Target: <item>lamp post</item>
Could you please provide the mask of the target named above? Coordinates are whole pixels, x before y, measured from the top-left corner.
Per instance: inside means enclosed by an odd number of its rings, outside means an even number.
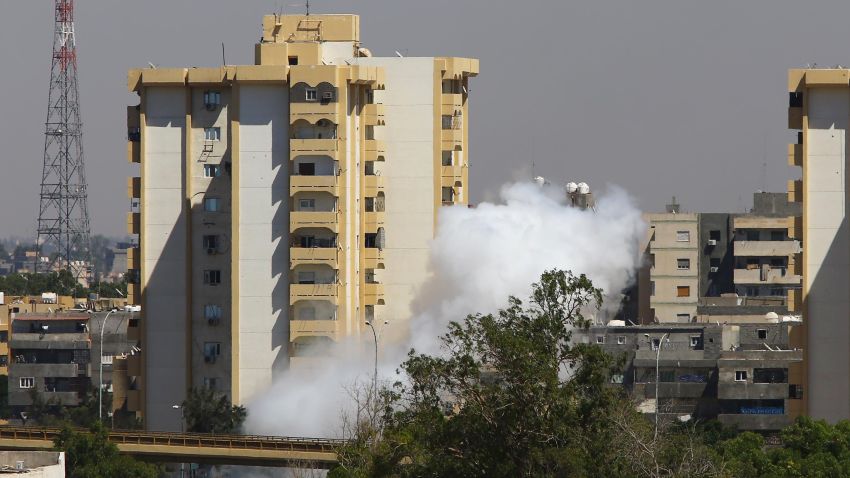
[[[377,394],[377,377],[378,355],[378,347],[379,333],[377,333],[371,321],[366,321],[365,325],[369,326],[373,334],[374,342],[374,361],[373,384],[373,396]],[[388,325],[388,321],[384,321],[383,325]]]
[[[172,405],[172,409],[180,410],[180,414],[181,434],[185,433],[184,430],[184,409],[182,405],[178,405],[174,404],[176,405]],[[186,464],[182,462],[180,464],[180,474],[181,478],[183,478],[185,474],[184,465]]]
[[[100,342],[99,355],[100,353],[99,362],[99,407],[98,411],[99,421],[102,421],[102,406],[103,384],[103,339],[105,327],[107,320],[113,311],[109,311],[104,318],[101,326],[99,342]]]
[[[660,375],[659,368],[661,347],[662,349],[664,341],[669,335],[669,331],[661,336],[656,352],[656,364],[655,393],[654,433],[654,440],[657,439],[658,429],[659,398],[659,383]],[[645,337],[649,338],[650,334],[644,334]]]

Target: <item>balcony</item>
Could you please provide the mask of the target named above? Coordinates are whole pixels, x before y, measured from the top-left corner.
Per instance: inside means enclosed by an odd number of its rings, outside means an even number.
[[[325,228],[337,232],[338,228],[338,212],[316,212],[296,211],[290,213],[290,232],[294,232],[298,229],[303,228]]]
[[[306,176],[300,175],[292,175],[290,178],[290,195],[294,195],[299,192],[321,192],[328,193],[334,196],[339,196],[339,192],[338,177],[334,175]]]
[[[384,180],[383,176],[373,175],[366,175],[364,182],[364,195],[367,197],[376,197],[380,191],[384,191]]]
[[[373,153],[377,156],[381,155],[385,153],[386,149],[385,143],[382,141],[372,139],[374,140],[364,140],[365,150],[367,154],[366,160],[373,160],[368,157],[369,153]]]
[[[734,269],[734,280],[735,284],[746,285],[746,284],[761,285],[773,284],[782,285],[797,285],[801,284],[801,276],[794,274],[787,268],[780,267],[772,268],[765,266],[764,268],[748,269]]]
[[[84,373],[86,370],[86,364],[65,363],[61,364],[41,363],[13,363],[11,367],[13,382],[19,377],[54,377],[73,378],[78,376],[80,365]]]
[[[374,305],[378,304],[380,299],[381,301],[384,297],[384,285],[376,283],[366,283],[363,285],[365,298],[365,303],[368,305]]]
[[[758,383],[736,382],[718,383],[718,399],[736,399],[740,400],[749,399],[784,399],[789,398],[789,383]]]
[[[294,159],[299,156],[308,155],[317,155],[328,156],[337,161],[337,158],[341,139],[290,139],[290,159]]]
[[[385,222],[386,213],[382,211],[380,212],[364,212],[365,222],[365,226],[367,231],[371,231],[383,226]]]
[[[128,198],[140,198],[141,188],[141,177],[129,177],[127,183]]]
[[[442,150],[445,151],[456,150],[461,149],[463,141],[463,128],[455,128],[453,129],[445,129],[441,130],[441,134]]]
[[[363,119],[366,125],[376,126],[385,125],[384,108],[384,104],[366,104],[363,108]]]
[[[441,175],[443,179],[449,178],[453,180],[461,180],[463,175],[463,167],[459,165],[452,165],[448,166],[441,166]]]
[[[734,256],[739,257],[764,257],[768,256],[779,257],[786,257],[801,252],[799,241],[793,240],[785,241],[734,241],[733,246]]]
[[[292,268],[304,264],[322,264],[329,265],[335,269],[337,268],[337,248],[322,248],[315,247],[311,248],[290,248],[290,262]]]
[[[337,303],[338,289],[338,284],[290,284],[290,305],[293,305],[297,302],[303,300],[320,300],[329,301],[335,304]]]
[[[782,414],[719,414],[717,418],[723,425],[728,426],[735,427],[740,430],[779,430],[786,427],[791,424],[792,420],[788,415]]]
[[[384,261],[384,255],[383,250],[376,248],[365,248],[363,254],[363,258],[367,261]]]
[[[141,142],[127,141],[127,157],[129,163],[141,163]]]
[[[290,103],[290,125],[298,120],[305,120],[312,124],[316,124],[320,119],[326,119],[335,124],[339,124],[337,107],[342,104],[338,102],[330,102],[324,103],[317,101],[312,102],[296,103]]]
[[[140,213],[131,213],[133,212],[127,214],[127,230],[128,234],[135,235],[140,234],[140,226],[141,218]]]
[[[803,149],[801,144],[788,144],[788,166],[802,166],[803,162]]]
[[[13,349],[63,350],[90,350],[90,338],[88,333],[50,333],[46,334],[34,333],[13,333],[9,342],[9,347]]]
[[[442,94],[441,113],[443,115],[447,115],[452,116],[462,111],[463,107],[463,95],[459,93],[457,94],[447,94]]]
[[[329,336],[335,335],[340,322],[333,320],[290,320],[290,340],[294,340],[303,336],[314,336],[318,335]]]

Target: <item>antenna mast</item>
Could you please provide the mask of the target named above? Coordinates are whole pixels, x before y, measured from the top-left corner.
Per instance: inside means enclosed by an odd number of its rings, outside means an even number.
[[[309,16],[310,14],[310,1],[308,0],[306,0],[306,16]]]
[[[55,0],[55,27],[48,109],[45,131],[44,157],[38,225],[36,272],[46,272],[68,270],[78,279],[90,277],[90,227],[87,203],[87,186],[85,174],[77,72],[77,61],[74,22],[74,0]],[[51,258],[48,263],[41,263],[40,258],[43,252],[49,254]]]

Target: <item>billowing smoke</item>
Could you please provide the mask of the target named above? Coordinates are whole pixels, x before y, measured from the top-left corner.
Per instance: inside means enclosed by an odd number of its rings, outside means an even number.
[[[621,189],[613,188],[597,198],[595,210],[584,210],[567,206],[562,188],[541,186],[531,182],[508,184],[501,189],[501,203],[483,203],[474,208],[452,207],[441,210],[430,254],[431,277],[419,292],[413,306],[415,316],[411,319],[408,344],[383,344],[378,373],[382,379],[396,380],[395,371],[411,346],[421,352],[438,353],[439,339],[449,322],[462,320],[467,314],[493,312],[507,304],[507,297],[512,295],[525,300],[543,271],[555,268],[586,274],[610,296],[615,297],[633,281],[640,262],[639,243],[647,228],[631,198]],[[372,336],[368,334],[368,345],[349,341],[334,348],[338,359],[323,361],[323,367],[309,369],[296,368],[274,384],[266,394],[249,404],[248,433],[299,436],[334,436],[338,434],[340,413],[351,402],[347,388],[356,380],[369,382],[373,371]]]

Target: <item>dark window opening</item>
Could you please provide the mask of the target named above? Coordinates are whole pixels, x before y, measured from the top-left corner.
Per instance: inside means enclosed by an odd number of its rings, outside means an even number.
[[[787,383],[788,379],[788,374],[787,369],[775,368],[764,368],[760,369],[754,369],[753,374],[753,383]]]
[[[315,163],[298,163],[298,175],[307,175],[311,176],[315,175]]]
[[[365,236],[365,247],[368,248],[377,248],[378,239],[377,238],[378,234],[376,233],[366,233]]]
[[[288,59],[288,64],[292,66],[298,65],[298,57],[296,56],[289,56]]]
[[[789,92],[789,107],[803,107],[803,92]]]
[[[711,240],[715,240],[719,241],[721,238],[721,231],[719,230],[711,230],[709,233],[709,239]]]

